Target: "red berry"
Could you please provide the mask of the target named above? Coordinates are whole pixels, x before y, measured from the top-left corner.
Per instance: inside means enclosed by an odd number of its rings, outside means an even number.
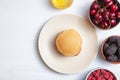
[[[96,10],[90,10],[90,14],[93,15],[96,13]]]
[[[95,1],[92,5],[92,9],[95,9],[96,10],[100,8],[99,3],[98,5]]]
[[[113,79],[113,75],[110,75],[109,79]]]
[[[111,15],[109,15],[111,19],[115,19],[116,15],[113,11],[112,13],[109,14]]]
[[[94,19],[92,20],[95,25],[98,25],[100,22],[101,21],[97,20]]]
[[[108,10],[104,12],[104,14],[109,16],[110,12],[110,10],[109,12]]]
[[[103,18],[106,22],[107,21],[109,20],[109,16],[104,14],[103,13]]]
[[[117,23],[118,22],[114,19],[110,20],[110,23],[113,28]]]
[[[103,78],[99,77],[97,78],[95,79],[97,80],[101,80]]]
[[[102,8],[98,10],[100,14],[104,12],[104,8]]]
[[[101,69],[101,73],[103,74],[107,72],[103,69]]]
[[[107,73],[103,76],[107,79],[109,79],[110,76],[109,73]]]
[[[98,13],[96,14],[94,15],[96,16],[94,16],[96,20],[97,20],[101,21],[102,19],[102,15]]]
[[[101,80],[107,80],[103,78],[102,78]]]
[[[98,73],[100,73],[100,69],[99,69],[95,71]]]
[[[108,78],[110,79],[106,79],[109,80],[114,80],[112,79]]]
[[[102,18],[106,21],[110,20],[109,19],[110,11],[105,11],[102,16],[104,17]]]
[[[109,2],[113,0],[111,0],[104,0],[104,2]]]
[[[94,78],[93,76],[92,80],[96,80],[95,76]]]
[[[117,18],[120,19],[120,12],[117,12],[116,15]]]
[[[106,6],[110,7],[109,6],[113,5],[113,1],[109,1],[111,2],[107,2],[106,5]]]
[[[92,77],[90,75],[87,80],[92,80]]]
[[[116,12],[118,10],[118,6],[116,5],[111,5],[110,9],[112,12]]]
[[[104,21],[105,22],[101,22],[100,26],[101,28],[105,28],[105,29],[109,28],[108,22]],[[103,72],[103,74],[104,74],[104,73]]]

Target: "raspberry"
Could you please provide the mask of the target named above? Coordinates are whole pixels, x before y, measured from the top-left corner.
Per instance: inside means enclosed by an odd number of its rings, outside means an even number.
[[[114,76],[113,78],[113,75],[109,75],[111,76],[108,78],[113,80]]]
[[[91,74],[89,76],[93,77],[95,75]]]
[[[99,77],[95,79],[100,80],[103,78]]]
[[[99,69],[95,71],[98,73],[100,73],[100,69]]]
[[[103,78],[102,78],[101,80],[107,80]]]
[[[106,70],[102,69],[101,68],[101,73],[104,74],[106,73]]]
[[[100,76],[100,73],[97,73],[93,76],[98,77]]]
[[[95,76],[94,78],[93,76],[92,80],[96,80]]]
[[[104,73],[104,77],[107,79],[110,77],[108,72],[107,71],[105,75]]]
[[[108,78],[110,79],[107,80],[114,80],[112,79]]]
[[[99,76],[99,73],[96,71],[94,71],[93,74],[95,76]]]
[[[90,75],[87,80],[92,80],[92,77]]]

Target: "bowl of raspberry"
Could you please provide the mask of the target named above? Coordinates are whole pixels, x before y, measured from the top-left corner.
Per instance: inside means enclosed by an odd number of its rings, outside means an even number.
[[[111,29],[115,27],[119,24],[120,20],[120,2],[119,4],[118,0],[96,0],[91,4],[89,12],[89,19],[91,23],[93,26],[103,30],[107,30]]]
[[[87,80],[119,80],[117,75],[110,70],[102,68],[97,68],[89,72],[86,78],[84,79]]]
[[[120,64],[120,36],[118,35],[115,35],[111,36],[105,39],[102,44],[101,47],[101,54],[104,59],[109,62],[113,64]]]

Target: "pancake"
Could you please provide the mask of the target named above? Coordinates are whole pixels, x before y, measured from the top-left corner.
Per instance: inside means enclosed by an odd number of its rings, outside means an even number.
[[[82,44],[82,39],[79,33],[73,29],[69,29],[67,30],[66,30],[62,32],[57,36],[56,41],[56,46],[58,51],[65,56],[74,56],[79,54],[81,50]]]

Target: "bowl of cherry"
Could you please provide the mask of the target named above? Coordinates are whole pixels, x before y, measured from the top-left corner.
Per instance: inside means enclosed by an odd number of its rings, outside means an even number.
[[[113,28],[118,25],[118,24],[120,21],[120,2],[119,4],[118,0],[97,0],[95,1],[94,1],[90,7],[89,14],[89,19],[93,26],[103,30],[108,30]]]
[[[105,39],[102,44],[101,47],[101,51],[100,49],[102,57],[107,61],[113,64],[120,64],[120,36],[118,35],[115,35],[111,36]]]
[[[119,80],[117,75],[110,70],[102,68],[98,68],[94,69],[88,73],[87,78],[86,76],[85,80]]]

